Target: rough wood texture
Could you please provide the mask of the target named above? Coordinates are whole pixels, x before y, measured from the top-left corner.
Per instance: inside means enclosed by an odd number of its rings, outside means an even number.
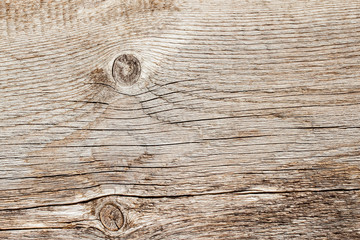
[[[0,9],[0,239],[360,239],[360,1],[334,0],[323,1],[303,0],[246,1],[220,0],[131,0],[1,0]],[[112,78],[113,60],[124,54],[133,54],[141,64],[140,78],[132,85],[122,84]]]

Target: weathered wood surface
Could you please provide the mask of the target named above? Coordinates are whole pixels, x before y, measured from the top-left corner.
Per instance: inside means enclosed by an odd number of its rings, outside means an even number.
[[[248,1],[216,0],[136,0],[132,1],[98,0],[1,0],[0,8],[0,239],[360,239],[360,1],[334,0],[323,1],[301,0]],[[113,80],[111,71],[113,62],[121,54],[134,54],[141,64],[141,74],[136,84],[129,86]]]

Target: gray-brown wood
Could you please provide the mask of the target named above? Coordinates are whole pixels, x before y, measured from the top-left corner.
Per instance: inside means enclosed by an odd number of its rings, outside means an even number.
[[[294,1],[288,0],[260,1],[202,0],[102,0],[4,0],[0,4],[0,239],[360,239],[360,1],[334,0],[323,1],[307,0]],[[124,54],[139,62],[121,59],[115,66],[114,61]]]

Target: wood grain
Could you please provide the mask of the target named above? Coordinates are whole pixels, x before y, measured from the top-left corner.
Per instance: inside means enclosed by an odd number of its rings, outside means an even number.
[[[0,239],[360,239],[360,104],[360,0],[247,1],[193,0],[102,0],[9,0],[0,2],[0,195]],[[141,67],[140,79],[131,86],[122,84],[111,76],[114,59],[124,54],[131,54],[139,60]],[[108,228],[104,227],[99,213],[106,205],[116,206],[104,216]],[[124,225],[116,231],[118,218],[123,213]]]

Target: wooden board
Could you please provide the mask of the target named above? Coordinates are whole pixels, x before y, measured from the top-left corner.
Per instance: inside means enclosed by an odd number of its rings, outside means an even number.
[[[4,0],[0,4],[0,239],[360,239],[360,0],[299,0],[250,1],[218,0]],[[125,54],[133,56],[139,63],[138,81],[125,83],[113,76],[115,59]]]

